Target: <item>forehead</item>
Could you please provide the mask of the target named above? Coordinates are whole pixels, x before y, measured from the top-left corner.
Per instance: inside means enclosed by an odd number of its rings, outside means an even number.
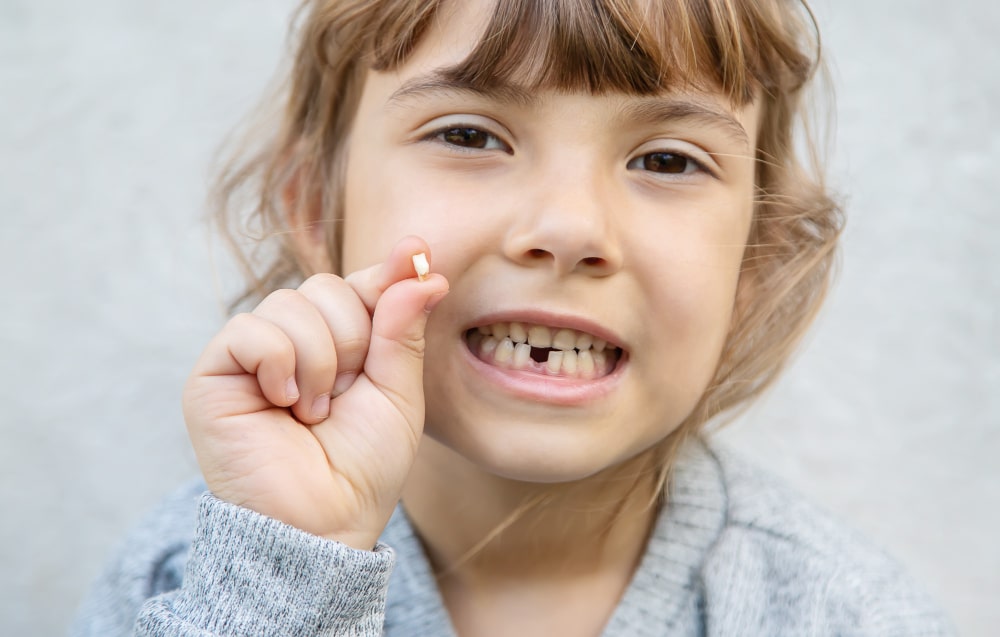
[[[587,62],[573,58],[572,46],[560,41],[547,43],[537,39],[539,25],[529,26],[533,54],[512,56],[506,61],[484,52],[496,40],[497,4],[488,0],[445,3],[437,13],[417,46],[402,65],[389,74],[392,85],[385,105],[392,108],[454,95],[529,107],[538,104],[541,96],[550,91],[565,93],[588,93],[608,99],[621,120],[635,122],[685,121],[700,125],[717,127],[747,151],[752,145],[756,102],[736,104],[707,78],[687,78],[669,85],[664,82],[645,84],[641,66],[654,63],[632,52],[627,59],[618,61],[619,77],[614,81],[596,82],[587,72]],[[639,67],[630,70],[639,77],[629,77],[629,63]],[[587,54],[602,55],[594,42],[594,48]],[[505,16],[502,22],[509,23],[512,16]]]
[[[438,60],[438,73],[457,84],[485,89],[517,84],[529,91],[542,88],[593,93],[627,93],[641,95],[690,91],[723,93],[734,106],[747,105],[759,88],[738,48],[719,45],[720,29],[737,38],[748,17],[729,11],[729,24],[717,24],[706,16],[706,5],[728,5],[736,0],[675,0],[667,3],[648,0],[441,0],[431,1],[423,21],[395,31],[375,44],[375,71],[404,67],[415,57]]]

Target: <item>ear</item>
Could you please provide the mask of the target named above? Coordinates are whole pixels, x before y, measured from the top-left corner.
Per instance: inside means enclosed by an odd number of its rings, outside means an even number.
[[[282,190],[282,204],[291,244],[300,269],[306,277],[320,272],[334,272],[324,224],[321,194],[308,187],[300,171],[288,179]]]

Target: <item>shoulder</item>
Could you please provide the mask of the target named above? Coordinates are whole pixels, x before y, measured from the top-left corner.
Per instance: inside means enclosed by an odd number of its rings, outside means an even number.
[[[947,619],[924,590],[911,579],[901,565],[850,527],[800,496],[785,484],[724,447],[706,443],[704,461],[716,467],[725,496],[725,520],[718,537],[707,557],[703,574],[707,601],[725,602],[713,609],[718,620],[731,620],[734,612],[746,614],[738,620],[745,625],[755,624],[783,633],[805,631],[811,634],[909,635],[949,635],[953,632]]]

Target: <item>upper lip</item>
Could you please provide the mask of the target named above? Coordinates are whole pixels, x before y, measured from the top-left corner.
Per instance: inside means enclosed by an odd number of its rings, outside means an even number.
[[[555,329],[566,328],[590,334],[607,342],[609,346],[624,349],[624,339],[618,334],[606,327],[587,318],[573,315],[535,310],[508,310],[488,314],[478,317],[463,330],[463,332],[482,326],[498,323],[510,323],[515,322],[527,325],[540,325]]]

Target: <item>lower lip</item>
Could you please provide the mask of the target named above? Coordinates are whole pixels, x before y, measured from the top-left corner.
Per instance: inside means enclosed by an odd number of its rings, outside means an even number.
[[[596,379],[583,379],[549,376],[491,365],[479,359],[469,348],[467,343],[462,338],[464,355],[471,367],[481,376],[513,397],[535,402],[566,406],[580,406],[597,401],[612,393],[620,382],[628,358],[623,354],[610,374]]]

